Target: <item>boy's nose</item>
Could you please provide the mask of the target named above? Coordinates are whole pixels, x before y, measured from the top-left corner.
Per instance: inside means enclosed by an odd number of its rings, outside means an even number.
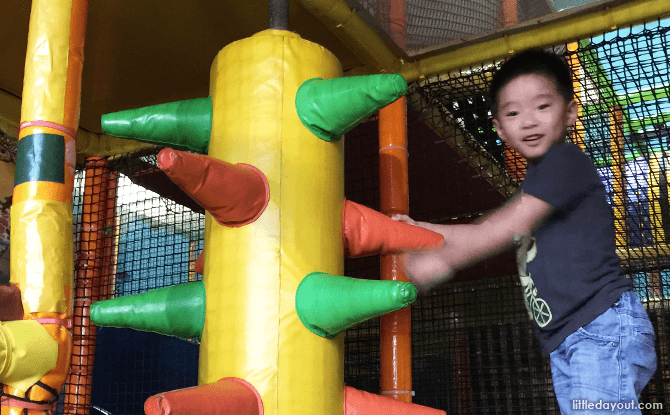
[[[527,113],[522,116],[522,124],[521,124],[523,128],[529,128],[533,127],[537,125],[537,119],[534,114],[530,113]]]

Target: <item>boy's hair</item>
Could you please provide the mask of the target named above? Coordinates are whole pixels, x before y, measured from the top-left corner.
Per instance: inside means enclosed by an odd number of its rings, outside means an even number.
[[[530,49],[519,53],[513,56],[503,64],[501,68],[494,74],[489,93],[492,106],[492,114],[494,118],[497,117],[498,98],[500,92],[504,86],[517,77],[522,75],[533,74],[545,76],[554,82],[559,92],[567,102],[573,100],[574,90],[571,69],[563,58],[555,53],[537,49]]]

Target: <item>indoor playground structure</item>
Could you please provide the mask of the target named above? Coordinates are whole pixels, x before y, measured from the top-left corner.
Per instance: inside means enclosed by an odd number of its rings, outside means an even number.
[[[499,140],[492,125],[487,92],[493,74],[506,57],[529,47],[552,48],[572,66],[579,116],[570,136],[596,163],[612,208],[621,265],[648,311],[657,333],[658,370],[640,397],[644,414],[664,414],[670,405],[670,158],[670,4],[665,0],[481,0],[466,2],[451,0],[274,0],[259,2],[162,1],[10,0],[0,5],[4,39],[0,44],[0,190],[5,192],[0,219],[0,269],[0,345],[1,414],[164,414],[315,415],[558,414],[548,361],[536,345],[529,314],[541,312],[541,304],[526,306],[512,251],[465,270],[433,292],[420,295],[404,275],[402,259],[406,251],[435,249],[444,242],[439,234],[389,219],[396,212],[434,223],[466,223],[504,202],[524,177],[525,163]]]

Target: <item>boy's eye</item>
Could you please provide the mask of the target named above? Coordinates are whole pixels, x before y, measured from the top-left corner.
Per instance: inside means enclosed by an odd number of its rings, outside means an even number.
[[[510,111],[505,114],[508,117],[512,117],[518,115],[518,112],[516,111]]]
[[[549,107],[551,105],[549,104],[542,104],[537,107],[540,109],[545,109]]]

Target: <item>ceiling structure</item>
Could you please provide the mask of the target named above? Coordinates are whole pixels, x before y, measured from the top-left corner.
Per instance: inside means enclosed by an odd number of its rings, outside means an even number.
[[[150,0],[106,0],[89,2],[89,7],[82,79],[80,128],[100,134],[100,116],[105,113],[178,100],[204,97],[208,95],[210,68],[216,54],[229,43],[248,37],[268,27],[268,0],[222,1],[200,0],[178,1]],[[0,5],[0,90],[16,97],[21,96],[31,2],[24,0],[3,0]],[[289,29],[297,32],[304,38],[324,46],[337,56],[346,69],[360,64],[356,57],[298,2],[292,1],[290,5]]]
[[[346,75],[386,72],[398,72],[411,82],[500,58],[525,47],[557,44],[670,13],[670,2],[666,0],[290,0],[288,29],[328,49],[338,58]],[[123,152],[119,146],[125,141],[137,146],[138,142],[101,135],[100,119],[103,114],[133,108],[208,96],[210,67],[217,53],[227,45],[268,28],[268,0],[98,0],[90,0],[89,5],[81,90],[80,120],[77,141],[78,160],[90,155],[110,156]],[[1,0],[0,6],[0,127],[14,137],[18,134],[20,109],[31,2],[24,0]],[[478,159],[469,163],[454,162],[465,156],[446,143],[438,153],[434,148],[422,152],[441,159],[441,163],[425,163],[429,171],[416,171],[417,163],[411,175],[413,194],[421,194],[422,186],[438,173],[446,177],[462,176],[461,185],[450,190],[459,194],[444,192],[442,206],[450,206],[449,215],[459,214],[470,205],[480,212],[503,199],[499,186],[482,179],[479,152],[472,152]],[[171,182],[163,175],[129,173],[130,179],[147,188],[159,190],[162,195],[197,211],[199,207],[178,190],[170,191]],[[430,127],[424,123],[415,123],[410,130],[425,137],[431,137]],[[507,272],[501,263],[509,264],[513,273],[514,256],[508,261],[496,261],[496,272]],[[82,150],[79,145],[91,136],[97,137],[97,144]],[[405,17],[405,25],[398,31],[398,6]],[[471,279],[473,275],[492,275],[490,270],[462,274]],[[412,145],[424,145],[436,140],[412,140]],[[451,131],[452,139],[464,141],[465,137]],[[516,13],[508,13],[511,6],[516,7]],[[445,170],[436,173],[436,165]],[[153,166],[145,166],[151,174]]]
[[[89,2],[81,98],[80,129],[100,135],[100,116],[105,113],[180,100],[208,96],[210,66],[217,52],[230,43],[266,29],[268,25],[268,0],[195,0],[183,1],[161,0],[106,0]],[[618,0],[296,0],[290,0],[289,29],[333,52],[347,74],[399,71],[410,81],[446,68],[462,61],[449,55],[461,45],[504,39],[508,45],[515,31],[527,31],[528,24],[541,25],[553,22],[547,15],[562,19],[572,17],[571,11],[551,14],[560,7],[594,7],[602,9],[628,3],[663,3],[655,0],[622,1]],[[5,120],[18,122],[31,3],[25,0],[3,0],[0,5],[0,116]],[[397,4],[403,6],[407,24],[403,37],[399,38],[386,21],[398,18],[383,11]],[[511,2],[518,6],[516,25],[504,19],[503,7]]]

